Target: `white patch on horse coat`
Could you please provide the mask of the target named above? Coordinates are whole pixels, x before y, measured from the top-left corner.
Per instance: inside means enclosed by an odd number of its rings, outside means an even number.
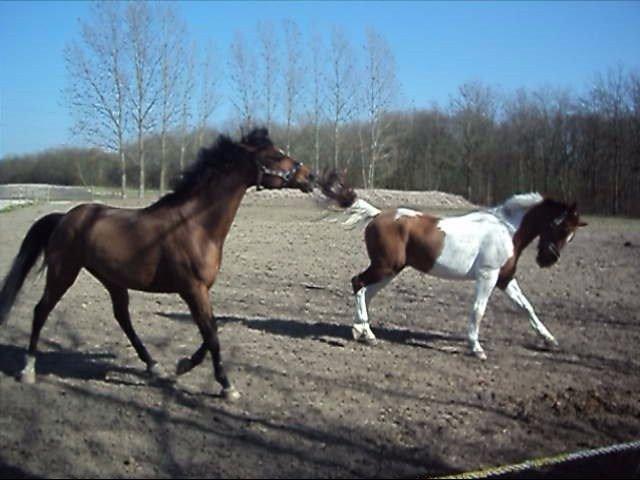
[[[476,279],[480,270],[493,269],[500,269],[513,254],[513,244],[511,235],[508,227],[491,213],[485,212],[474,212],[460,217],[453,217],[441,219],[436,226],[445,233],[442,251],[429,273],[438,277],[450,279]]]
[[[438,222],[438,227],[445,233],[442,252],[436,260],[433,269],[428,273],[442,278],[455,279],[477,279],[480,272],[487,270],[500,269],[513,254],[513,236],[519,227],[527,210],[544,200],[539,193],[527,193],[529,194],[514,195],[502,204],[486,211],[480,211],[457,217],[445,217]]]
[[[405,208],[398,208],[396,211],[394,218],[395,222],[399,219],[404,216],[409,217],[413,217],[420,216],[423,214],[422,213],[411,209]]]

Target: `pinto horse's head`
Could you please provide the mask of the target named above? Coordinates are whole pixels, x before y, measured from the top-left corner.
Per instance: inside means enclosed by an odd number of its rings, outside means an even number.
[[[321,174],[317,182],[323,194],[331,201],[337,203],[340,207],[345,208],[350,207],[356,200],[357,196],[354,190],[346,181],[346,170],[340,171],[333,169],[325,169]]]
[[[547,219],[541,227],[541,231],[538,246],[538,252],[536,257],[536,261],[540,267],[544,268],[552,266],[559,260],[561,251],[567,243],[571,242],[574,237],[576,231],[579,227],[583,227],[588,224],[582,221],[581,222],[576,203],[570,205],[562,204],[559,210],[551,214],[551,220]]]
[[[273,145],[266,128],[259,128],[253,130],[242,138],[241,144],[251,155],[257,168],[256,186],[258,190],[262,189],[297,188],[308,194],[312,191],[315,180],[315,176],[310,169],[301,162],[296,161],[282,150]]]

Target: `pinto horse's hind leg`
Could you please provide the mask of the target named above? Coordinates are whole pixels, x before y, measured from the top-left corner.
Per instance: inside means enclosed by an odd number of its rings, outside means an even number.
[[[373,297],[389,283],[395,275],[392,269],[388,268],[376,267],[372,265],[360,274],[352,278],[352,284],[355,297],[356,311],[352,333],[354,340],[361,340],[370,345],[377,345],[377,340],[370,327],[368,316],[368,307]]]
[[[480,323],[484,315],[488,301],[495,286],[499,275],[499,270],[485,270],[480,271],[476,279],[475,298],[472,312],[469,320],[468,337],[469,345],[474,355],[482,360],[486,360],[487,356],[479,341],[479,331]]]
[[[547,344],[558,346],[558,342],[545,326],[538,318],[533,308],[521,290],[516,280],[512,279],[504,291],[507,295],[514,303],[528,314],[530,324],[535,331],[544,339]]]
[[[129,311],[129,295],[127,289],[113,285],[104,284],[109,292],[112,300],[114,316],[134,348],[138,356],[147,366],[147,370],[154,378],[163,379],[168,377],[159,364],[153,359],[136,333],[132,324]]]
[[[74,264],[64,264],[63,262],[50,260],[47,266],[47,276],[45,290],[40,300],[34,309],[32,328],[28,352],[25,359],[25,366],[20,374],[20,381],[24,383],[35,383],[36,379],[36,361],[37,347],[41,331],[50,313],[61,298],[74,282],[78,275],[80,268]]]
[[[211,353],[213,363],[214,373],[216,379],[223,389],[222,393],[223,397],[230,401],[236,401],[239,397],[239,392],[231,385],[222,362],[220,351],[220,345],[217,330],[217,324],[212,312],[207,288],[203,283],[195,286],[187,293],[181,295],[188,305],[190,309],[192,316],[198,327],[202,336],[204,344]],[[201,347],[194,355],[200,362],[204,357],[204,352]]]

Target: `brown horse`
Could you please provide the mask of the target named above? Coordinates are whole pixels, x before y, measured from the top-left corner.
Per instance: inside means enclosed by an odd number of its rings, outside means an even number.
[[[468,337],[471,350],[479,359],[487,359],[479,340],[479,326],[489,298],[495,286],[503,290],[516,305],[527,313],[532,327],[547,343],[557,345],[556,340],[538,318],[533,308],[521,290],[515,278],[517,263],[523,251],[535,238],[539,236],[537,262],[540,267],[549,267],[559,261],[561,250],[573,237],[577,229],[586,225],[580,218],[575,204],[569,205],[534,193],[515,195],[502,204],[490,209],[470,213],[462,216],[441,218],[425,213],[403,208],[382,211],[365,201],[357,198],[354,191],[344,183],[343,177],[335,172],[329,172],[320,179],[319,183],[326,196],[335,200],[351,215],[345,223],[368,222],[365,231],[365,242],[370,261],[370,266],[351,280],[355,297],[356,315],[352,331],[355,339],[375,345],[376,339],[369,325],[367,308],[373,297],[407,266],[441,278],[476,281],[475,298],[469,322]]]
[[[28,231],[0,292],[0,324],[5,321],[26,276],[42,252],[47,272],[44,294],[34,310],[32,331],[25,366],[21,373],[21,381],[35,383],[35,367],[38,338],[48,315],[84,268],[99,280],[110,294],[116,319],[151,374],[163,377],[163,371],[149,353],[133,329],[128,309],[129,289],[151,292],[176,293],[186,302],[202,336],[204,348],[194,356],[201,361],[207,351],[211,352],[215,377],[222,386],[224,396],[232,401],[240,395],[229,382],[222,363],[216,323],[209,300],[209,290],[215,281],[222,261],[223,244],[247,188],[254,185],[258,188],[298,188],[305,192],[311,192],[314,179],[309,169],[274,146],[265,129],[255,129],[238,142],[222,134],[211,148],[201,150],[198,160],[184,174],[173,191],[148,207],[141,209],[115,208],[93,203],[80,205],[65,213],[52,213],[38,220]],[[179,363],[178,374],[190,370],[196,364],[184,359]]]

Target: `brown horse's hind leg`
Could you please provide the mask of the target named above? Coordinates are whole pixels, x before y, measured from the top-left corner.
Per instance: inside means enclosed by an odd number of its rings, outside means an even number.
[[[216,321],[212,314],[212,310],[209,300],[208,290],[204,284],[195,285],[188,293],[181,294],[183,298],[189,306],[192,316],[198,327],[202,336],[204,343],[211,353],[215,377],[218,382],[222,386],[223,390],[222,394],[228,400],[233,401],[239,399],[239,394],[229,381],[221,359],[220,348]],[[201,361],[204,357],[203,352],[197,354],[203,349],[199,349],[194,356],[200,355],[195,359]]]
[[[112,300],[114,316],[134,348],[139,358],[146,364],[148,373],[157,378],[166,378],[167,375],[160,366],[151,356],[133,328],[128,308],[129,304],[129,295],[127,289],[113,285],[104,284],[109,292]]]
[[[75,281],[81,268],[74,264],[65,264],[60,261],[57,262],[49,261],[47,267],[47,278],[44,292],[40,300],[34,309],[34,313],[30,341],[25,366],[21,372],[20,377],[20,381],[24,383],[35,383],[36,378],[35,373],[37,346],[41,331],[50,313],[61,298]]]

